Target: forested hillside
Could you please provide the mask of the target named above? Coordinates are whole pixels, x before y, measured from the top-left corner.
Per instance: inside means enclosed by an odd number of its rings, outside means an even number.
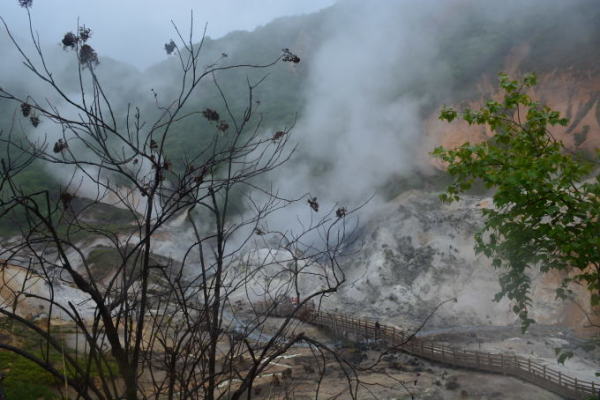
[[[589,80],[598,73],[600,56],[600,9],[594,0],[580,0],[549,7],[530,6],[517,13],[511,11],[516,4],[484,5],[478,1],[457,1],[445,3],[418,22],[429,25],[434,31],[435,46],[426,60],[434,64],[410,72],[410,78],[386,81],[384,98],[391,104],[402,98],[418,99],[417,118],[431,123],[425,125],[418,140],[450,143],[459,141],[464,136],[448,136],[444,134],[449,128],[441,128],[433,121],[441,105],[477,101],[488,88],[498,72],[511,68],[518,72],[535,72],[550,86],[559,78],[564,82],[558,92],[544,91],[550,102],[566,103],[578,97],[578,90],[584,88],[589,99],[576,110],[566,104],[555,104],[578,123],[589,111],[599,122],[598,87]],[[251,32],[237,31],[215,40],[207,37],[202,44],[202,65],[265,64],[277,58],[283,48],[289,48],[300,57],[301,63],[281,65],[268,70],[239,69],[221,72],[215,75],[233,113],[238,114],[248,105],[247,85],[266,78],[256,89],[252,102],[262,121],[259,128],[268,135],[291,126],[312,111],[307,106],[314,100],[315,90],[308,90],[315,58],[328,38],[335,34],[332,21],[340,25],[352,20],[352,2],[342,3],[310,15],[280,18]],[[157,103],[170,101],[176,93],[180,76],[179,60],[174,54],[144,71],[102,56],[102,49],[98,48],[100,63],[95,69],[112,103],[120,125],[124,129],[127,112],[139,107],[142,121],[149,124],[160,115]],[[218,131],[199,113],[195,116],[171,127],[177,131],[168,138],[168,158],[177,166],[186,158],[186,149],[205,146]],[[51,69],[67,92],[76,92],[78,85],[75,57],[58,44],[61,38],[42,38]],[[3,132],[41,140],[48,125],[43,122],[35,129],[19,113],[15,104],[0,99],[0,126]],[[44,94],[44,87],[34,79],[23,79],[24,73],[6,65],[0,68],[5,86],[24,94]],[[225,106],[215,85],[209,78],[204,84],[202,96],[192,99],[186,106],[186,112],[197,112],[210,107],[225,115]],[[38,161],[18,180],[30,191],[59,185],[55,172],[49,174]],[[405,72],[402,57],[419,59],[419,54],[402,54],[403,50],[390,47],[384,51],[401,54],[396,65],[386,65],[389,70],[397,69],[399,76]],[[3,59],[18,59],[14,47],[4,34],[0,39],[0,51]],[[346,55],[333,50],[327,55],[343,72],[344,62],[353,63],[353,59],[339,60]],[[581,144],[588,139],[589,127],[570,130],[579,137],[571,140]],[[312,160],[314,173],[319,175],[323,159]],[[311,160],[310,150],[300,148],[299,158]],[[27,42],[21,32],[17,40]],[[419,40],[417,27],[417,34],[409,40]],[[366,49],[365,55],[377,57]],[[378,76],[366,77],[376,82]],[[360,99],[361,92],[351,94]],[[411,182],[410,177],[397,178]],[[391,61],[382,56],[382,63]],[[424,153],[432,146],[425,145]]]

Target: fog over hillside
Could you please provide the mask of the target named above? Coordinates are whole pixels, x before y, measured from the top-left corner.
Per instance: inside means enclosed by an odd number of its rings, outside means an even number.
[[[495,75],[509,67],[511,51],[523,45],[532,46],[531,54],[522,61],[520,72],[534,71],[541,74],[563,69],[576,69],[588,74],[597,71],[598,50],[600,12],[590,1],[567,3],[561,1],[505,2],[501,3],[460,1],[442,3],[433,1],[413,2],[404,1],[372,3],[345,1],[328,10],[322,24],[327,28],[317,47],[303,48],[309,65],[302,89],[304,102],[293,135],[299,146],[298,163],[292,161],[290,170],[281,176],[278,186],[290,191],[304,190],[324,200],[324,204],[358,203],[374,195],[369,207],[377,208],[380,202],[402,191],[409,176],[435,174],[429,161],[424,116],[435,113],[443,103],[454,103],[474,97],[477,83],[483,78],[495,80]],[[282,225],[290,225],[287,219]]]
[[[425,120],[434,118],[441,105],[478,98],[481,80],[494,81],[495,74],[506,69],[516,48],[526,45],[532,48],[517,68],[522,72],[580,71],[582,75],[596,72],[600,33],[600,10],[592,0],[563,1],[497,2],[458,0],[440,3],[435,1],[397,1],[369,3],[347,0],[312,14],[279,18],[250,32],[236,30],[216,40],[207,37],[203,43],[201,64],[269,63],[278,56],[282,48],[289,48],[301,57],[298,65],[279,65],[265,72],[246,69],[220,72],[216,76],[234,114],[240,115],[246,105],[246,78],[256,82],[268,75],[255,92],[255,99],[261,102],[255,114],[263,119],[260,128],[268,138],[276,131],[292,127],[290,140],[298,146],[288,165],[273,173],[269,178],[282,196],[293,198],[306,194],[317,198],[323,209],[358,206],[371,199],[361,213],[364,220],[383,203],[410,187],[438,189],[439,171],[432,167],[428,153],[432,142]],[[105,43],[101,29],[92,28],[91,43],[99,53],[100,63],[95,70],[123,128],[127,111],[139,106],[142,121],[149,126],[159,114],[155,101],[166,103],[176,95],[181,77],[178,58],[173,55],[141,72],[128,64],[137,62],[132,58],[124,63],[106,56],[112,46],[136,47],[133,36],[116,43]],[[198,149],[210,142],[213,133],[206,120],[200,115],[175,124],[167,142],[168,157],[177,165],[183,162],[190,148]],[[48,87],[25,69],[7,35],[0,36],[0,49],[6,62],[0,65],[4,85],[19,92],[45,97]],[[79,96],[75,55],[56,44],[62,39],[41,36],[43,50],[56,80],[74,99]],[[96,194],[80,172],[37,164],[38,172],[22,178],[25,185],[35,189],[48,184],[49,179],[76,188],[81,196],[92,197]],[[14,106],[0,101],[1,125],[7,131],[15,122],[20,130],[28,131],[31,139],[53,143],[63,135],[59,126],[44,122],[36,129],[14,116]],[[301,204],[272,216],[268,222],[273,229],[296,229],[298,219],[311,218],[311,209]],[[192,99],[185,110],[190,111],[210,107],[224,113],[224,106],[213,83],[208,79],[202,87],[201,95]],[[57,97],[49,97],[49,101],[66,115],[76,117],[78,112]],[[29,55],[35,55],[26,31],[16,31],[15,37]],[[195,23],[196,42],[201,38],[201,24]]]
[[[261,102],[256,112],[263,117],[262,129],[267,136],[293,125],[291,140],[299,146],[290,163],[270,178],[281,193],[291,198],[307,193],[318,198],[325,210],[340,204],[351,206],[372,199],[366,209],[373,209],[408,187],[423,187],[423,177],[438,174],[429,163],[430,142],[424,124],[425,118],[435,113],[443,103],[455,103],[476,97],[481,79],[493,80],[496,73],[506,69],[511,52],[523,44],[532,47],[528,57],[521,61],[521,72],[581,71],[583,75],[597,69],[600,12],[592,0],[509,2],[502,3],[459,0],[441,3],[434,1],[396,1],[369,3],[347,0],[313,14],[280,18],[251,32],[239,31],[230,33],[217,40],[205,38],[201,59],[203,64],[267,63],[276,58],[282,48],[290,48],[302,58],[299,65],[271,68],[265,81],[256,89],[255,98]],[[158,115],[155,100],[166,102],[175,96],[180,74],[178,60],[173,56],[141,72],[127,64],[137,62],[132,58],[123,63],[106,56],[112,46],[136,47],[135,35],[116,43],[106,43],[101,30],[93,27],[91,42],[99,53],[100,65],[95,69],[117,114],[119,123],[123,125],[128,105],[139,107],[147,125]],[[48,88],[23,67],[7,35],[3,34],[0,39],[4,62],[0,67],[4,85],[18,92],[43,96]],[[167,139],[169,156],[176,163],[182,162],[190,145],[199,148],[209,141],[212,134],[205,119],[199,116],[174,125],[176,132]],[[57,45],[60,39],[42,36],[41,40],[48,64],[59,84],[77,98],[76,56]],[[235,114],[240,114],[246,103],[246,76],[253,82],[262,79],[265,74],[249,69],[216,74]],[[187,110],[211,107],[223,112],[223,105],[213,83],[206,81],[200,97],[193,99]],[[62,136],[59,127],[44,123],[37,131],[17,119],[16,123],[34,138],[52,143]],[[273,220],[274,228],[294,225],[297,214],[309,216],[310,209],[299,208]],[[72,172],[54,168],[46,171],[63,185],[74,182]],[[1,126],[7,130],[13,122],[11,104],[0,104]],[[35,54],[25,31],[15,31],[14,36],[29,54]],[[69,106],[55,98],[48,98],[67,115],[76,116]],[[195,34],[198,41],[202,33],[197,22]],[[82,191],[85,186],[80,175],[76,180]]]
[[[207,23],[207,34],[213,38],[219,38],[234,30],[252,30],[280,16],[302,14],[318,11],[333,4],[334,0],[304,0],[300,2],[287,0],[254,0],[244,1],[228,0],[208,3],[204,1],[182,0],[175,2],[166,2],[159,0],[131,0],[124,2],[115,0],[71,2],[67,0],[56,0],[52,1],[36,1],[32,11],[34,28],[48,43],[56,42],[48,38],[57,38],[69,29],[75,29],[78,19],[83,24],[93,27],[97,34],[97,45],[103,49],[103,55],[131,64],[142,70],[166,57],[162,47],[163,42],[176,36],[172,28],[171,21],[181,27],[188,27],[190,19],[190,11],[194,12],[196,25],[200,30]],[[16,1],[4,1],[0,7],[0,13],[15,31],[26,32],[29,26],[27,17]]]
[[[224,0],[219,2],[0,0],[0,351],[0,400],[4,398],[3,372],[15,375],[22,357],[55,376],[27,398],[14,394],[31,388],[9,378],[11,398],[52,400],[71,391],[86,399],[197,398],[316,398],[343,398],[355,366],[372,376],[372,398],[465,399],[545,399],[546,390],[581,395],[577,382],[597,396],[596,372],[600,356],[600,281],[599,224],[600,202],[600,0]],[[490,381],[465,369],[466,380],[447,365],[516,376],[539,386],[540,398],[500,374]],[[574,356],[566,365],[557,366],[557,347]],[[517,332],[535,318],[533,333]],[[581,345],[594,334],[595,351]],[[395,354],[411,345],[410,358]],[[474,351],[464,352],[446,346],[458,344]]]

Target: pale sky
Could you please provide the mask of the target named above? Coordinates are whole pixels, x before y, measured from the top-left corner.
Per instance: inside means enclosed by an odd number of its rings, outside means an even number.
[[[332,5],[337,0],[33,0],[31,11],[35,28],[48,44],[58,43],[66,31],[75,31],[78,16],[81,24],[93,29],[93,45],[100,53],[132,64],[142,69],[166,57],[163,46],[170,38],[177,38],[170,22],[172,19],[184,32],[189,25],[190,10],[194,10],[196,33],[198,39],[205,23],[209,23],[207,34],[213,38],[218,38],[233,30],[252,30],[258,26],[265,24],[277,17],[309,13]],[[25,10],[18,6],[18,0],[0,0],[0,14],[6,21],[11,29],[21,36],[26,36],[28,24]]]

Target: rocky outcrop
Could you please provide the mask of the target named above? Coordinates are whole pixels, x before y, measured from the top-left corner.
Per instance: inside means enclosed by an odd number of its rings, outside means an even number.
[[[529,91],[530,96],[534,99],[543,103],[560,112],[562,116],[569,118],[570,122],[566,127],[559,126],[551,128],[552,135],[562,141],[568,149],[592,155],[600,146],[600,75],[589,73],[584,73],[580,71],[559,70],[543,74],[538,77],[538,85]],[[434,111],[425,121],[426,151],[431,151],[434,147],[439,145],[450,148],[458,146],[465,142],[478,143],[491,136],[490,130],[480,126],[469,126],[465,121],[456,121],[449,124],[438,119],[438,111]],[[489,99],[501,100],[502,95],[497,86],[497,79],[490,75],[485,75],[479,79],[477,86],[478,95],[467,101],[462,105],[477,109]],[[516,61],[511,61],[505,68],[514,78],[522,75],[519,69],[513,65]],[[460,109],[461,105],[454,105]]]
[[[4,263],[0,265],[0,308],[16,314],[27,319],[44,318],[49,317],[49,302],[43,299],[53,298],[56,303],[69,309],[68,303],[77,304],[79,313],[85,317],[92,315],[93,309],[86,294],[65,284],[57,277],[51,289],[46,278],[24,267]],[[53,306],[51,319],[62,320],[69,319],[59,307]]]
[[[499,291],[498,274],[487,257],[474,253],[473,235],[482,225],[481,208],[491,206],[490,198],[467,197],[461,202],[449,205],[441,203],[436,194],[418,191],[411,191],[403,194],[380,211],[366,226],[363,233],[363,247],[345,267],[348,281],[340,293],[340,297],[332,307],[382,319],[398,324],[419,323],[442,301],[456,299],[445,304],[438,310],[430,322],[429,327],[442,327],[484,325],[505,325],[517,322],[508,300],[494,301],[494,295]],[[580,328],[586,323],[585,315],[574,302],[556,300],[554,290],[557,286],[558,277],[531,271],[533,279],[533,296],[532,317],[541,324],[559,324]],[[574,292],[580,305],[590,304],[585,291]]]

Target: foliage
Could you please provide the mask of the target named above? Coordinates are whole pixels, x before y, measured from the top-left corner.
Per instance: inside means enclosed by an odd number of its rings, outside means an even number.
[[[50,388],[56,385],[57,382],[53,376],[35,363],[10,352],[4,351],[0,351],[0,365],[10,371],[6,378],[3,380],[2,385],[8,399],[32,400],[36,400],[40,399],[47,400],[57,399],[59,397]]]
[[[0,372],[5,375],[0,384],[0,388],[5,392],[7,399],[31,400],[53,400],[62,398],[58,393],[57,387],[64,386],[64,382],[57,379],[50,373],[34,362],[10,351],[0,350]],[[37,335],[14,321],[7,318],[0,318],[0,335],[16,340],[21,348],[38,357],[43,357],[44,350]],[[50,349],[49,359],[58,366],[62,365],[62,354],[54,349]],[[60,340],[65,341],[64,334],[77,333],[75,327],[66,325],[59,328],[61,333]],[[86,356],[66,347],[65,350],[69,355],[75,355],[85,361]],[[107,366],[102,366],[106,371],[108,367],[114,372],[116,368],[114,361],[110,360]],[[98,370],[93,363],[90,367],[92,376],[98,376]],[[72,370],[67,370],[68,376],[75,376]]]
[[[432,154],[447,163],[449,173],[454,179],[440,199],[449,202],[459,200],[459,195],[469,190],[478,179],[488,188],[496,190],[493,195],[494,208],[484,209],[485,225],[476,236],[476,250],[491,258],[494,266],[503,270],[500,278],[501,290],[496,297],[496,301],[505,296],[514,302],[513,310],[521,318],[524,329],[533,321],[528,315],[528,307],[531,303],[529,270],[536,265],[542,272],[563,271],[566,277],[557,289],[557,296],[564,297],[567,293],[567,284],[572,281],[585,285],[590,292],[592,305],[600,305],[600,175],[594,171],[594,164],[571,153],[550,132],[551,127],[567,126],[568,120],[547,106],[533,100],[527,93],[527,89],[537,84],[535,75],[526,75],[522,81],[511,80],[506,74],[500,74],[500,85],[505,95],[501,102],[490,100],[479,110],[465,109],[460,115],[468,124],[487,126],[493,134],[489,140],[478,144],[466,143],[454,149],[436,148]],[[460,112],[444,106],[439,119],[451,122],[458,117]]]

